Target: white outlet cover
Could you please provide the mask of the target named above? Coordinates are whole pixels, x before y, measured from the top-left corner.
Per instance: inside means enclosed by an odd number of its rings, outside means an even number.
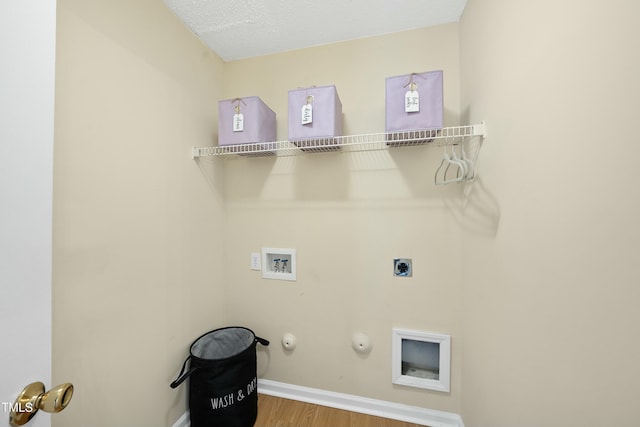
[[[251,253],[251,261],[250,268],[253,270],[261,270],[261,254],[259,253]]]

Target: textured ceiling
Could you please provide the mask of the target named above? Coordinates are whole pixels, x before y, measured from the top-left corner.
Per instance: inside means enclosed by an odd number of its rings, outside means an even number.
[[[209,47],[225,61],[229,61],[354,39],[402,31],[459,21],[467,0],[163,0],[168,7]]]

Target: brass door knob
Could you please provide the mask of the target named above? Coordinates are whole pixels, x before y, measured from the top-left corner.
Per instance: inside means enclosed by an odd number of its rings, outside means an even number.
[[[62,411],[69,403],[72,397],[74,388],[71,383],[65,383],[57,386],[46,392],[44,384],[40,382],[34,382],[25,387],[16,400],[10,412],[10,426],[21,426],[27,423],[35,414],[39,409],[51,413],[56,413]]]

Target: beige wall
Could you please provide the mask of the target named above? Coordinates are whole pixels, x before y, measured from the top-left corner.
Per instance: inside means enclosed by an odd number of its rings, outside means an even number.
[[[455,412],[460,412],[461,324],[460,310],[461,298],[460,187],[434,187],[433,176],[442,153],[441,149],[421,147],[379,152],[315,154],[303,157],[232,160],[225,163],[225,190],[227,217],[225,257],[229,323],[247,324],[274,342],[263,359],[263,377],[283,382]],[[444,69],[446,125],[459,124],[459,79],[458,24],[448,25],[250,59],[225,64],[225,97],[259,95],[278,114],[278,139],[287,139],[287,91],[294,88],[335,84],[343,105],[345,132],[349,134],[384,132],[385,77],[417,71]],[[452,334],[452,393],[441,393],[391,384],[391,333],[393,326]],[[297,249],[297,282],[263,280],[259,272],[249,270],[249,255],[265,246]],[[360,357],[351,348],[351,334],[362,331],[370,335],[375,346],[368,357]],[[414,278],[392,278],[393,259],[397,257],[414,258]],[[295,334],[299,341],[295,351],[286,354],[279,342],[285,331]]]
[[[59,3],[54,228],[54,379],[73,382],[78,389],[72,406],[54,420],[61,425],[130,425],[171,425],[185,409],[184,386],[180,392],[167,388],[191,340],[205,330],[226,324],[244,324],[274,342],[268,350],[260,352],[260,373],[263,378],[456,412],[460,412],[461,329],[459,187],[435,188],[431,184],[440,149],[411,148],[398,152],[322,155],[291,159],[247,159],[225,162],[204,158],[195,163],[188,156],[190,147],[209,145],[215,140],[217,99],[258,94],[278,112],[278,138],[286,138],[287,90],[301,86],[336,84],[344,106],[345,131],[352,134],[384,131],[384,77],[416,71],[445,69],[445,124],[459,123],[458,24],[223,64],[194,39],[159,2],[90,2],[65,0]],[[395,326],[452,334],[452,393],[441,393],[391,385],[391,328]],[[267,281],[249,267],[249,253],[267,246],[294,247],[298,250],[298,282]],[[364,358],[351,350],[351,333],[362,331],[372,336],[374,351]],[[393,257],[414,258],[413,279],[392,278]],[[286,355],[278,343],[284,332],[294,332],[300,342],[295,352]]]
[[[640,107],[640,60],[638,52],[640,6],[634,1],[564,1],[518,2],[494,0],[470,0],[460,24],[463,121],[487,120],[490,132],[481,153],[480,178],[465,194],[464,281],[463,419],[468,426],[568,426],[637,425],[640,364],[638,291],[640,230],[637,225],[640,209],[636,163],[640,150],[635,130]]]
[[[185,390],[168,389],[191,340],[201,332],[225,324],[245,324],[273,343],[258,356],[262,378],[461,413],[467,425],[633,425],[640,347],[635,342],[639,231],[633,224],[640,210],[635,193],[634,157],[640,153],[630,126],[639,111],[637,6],[632,2],[539,2],[527,5],[500,0],[470,0],[461,23],[223,64],[191,35],[159,1],[58,1],[58,33],[54,183],[53,382],[73,381],[77,388],[71,407],[52,418],[58,426],[170,426],[185,410]],[[346,133],[384,131],[384,76],[436,69],[445,70],[445,125],[488,121],[489,135],[480,154],[480,178],[469,187],[431,185],[441,150],[421,147],[386,152],[316,155],[294,158],[191,161],[189,148],[215,142],[217,99],[258,94],[278,113],[278,139],[286,139],[286,91],[300,86],[335,84],[343,101]],[[397,326],[452,334],[452,392],[447,394],[391,385],[391,328]],[[271,246],[298,249],[298,282],[267,281],[249,267],[249,254]],[[368,357],[357,356],[349,346],[352,332],[369,333],[375,346]],[[413,279],[393,279],[390,266],[394,256],[414,259]],[[297,334],[299,347],[289,355],[278,344],[285,331]]]
[[[186,389],[172,390],[168,387],[181,366],[190,340],[207,330],[224,324],[221,269],[223,212],[219,180],[210,174],[206,178],[190,157],[190,146],[207,144],[213,139],[217,118],[215,102],[221,95],[222,62],[195,39],[160,1],[113,1],[59,0],[58,5],[56,111],[54,183],[53,368],[54,383],[70,381],[77,387],[70,407],[51,418],[56,426],[170,426],[185,411]]]

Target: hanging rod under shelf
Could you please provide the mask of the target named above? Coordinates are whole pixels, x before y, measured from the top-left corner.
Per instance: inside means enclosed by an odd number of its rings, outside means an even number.
[[[309,153],[347,151],[360,151],[383,150],[389,148],[426,144],[433,145],[450,145],[462,143],[465,139],[478,136],[484,138],[486,134],[485,122],[479,124],[441,128],[437,130],[423,130],[352,135],[296,141],[281,141],[209,147],[192,147],[192,158],[215,156],[237,156],[254,157],[277,156],[291,156]]]

